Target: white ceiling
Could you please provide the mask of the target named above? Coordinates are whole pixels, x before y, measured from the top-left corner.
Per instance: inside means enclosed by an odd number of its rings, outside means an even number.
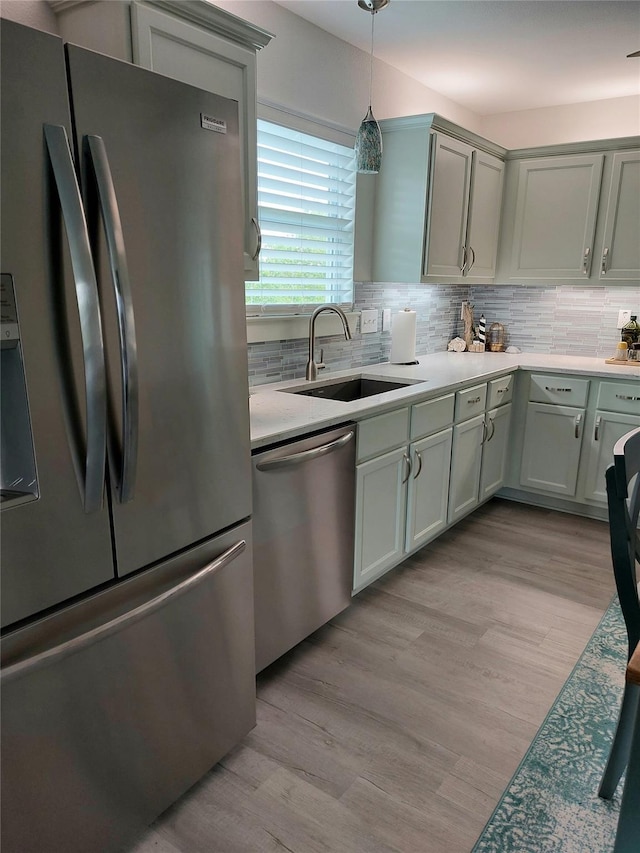
[[[375,16],[374,56],[479,115],[621,97],[640,94],[640,58],[625,58],[628,53],[640,50],[640,2],[625,0],[394,0]],[[370,15],[358,7],[357,0],[276,0],[280,5],[368,53],[371,35]]]

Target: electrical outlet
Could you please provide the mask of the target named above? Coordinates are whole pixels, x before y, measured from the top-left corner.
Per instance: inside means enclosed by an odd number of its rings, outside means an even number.
[[[360,330],[362,334],[376,332],[378,328],[378,313],[377,309],[367,309],[361,311]]]
[[[631,317],[631,313],[632,313],[630,309],[620,309],[618,315],[617,329],[622,329],[626,324],[630,322]]]
[[[390,331],[391,327],[391,309],[386,308],[382,310],[382,331]]]

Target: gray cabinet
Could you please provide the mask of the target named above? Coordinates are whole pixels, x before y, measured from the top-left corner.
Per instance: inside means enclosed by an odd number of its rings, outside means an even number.
[[[238,102],[239,108],[240,155],[244,214],[244,256],[245,278],[250,281],[258,277],[259,230],[257,217],[256,74],[256,51],[268,44],[271,38],[270,34],[202,0],[183,0],[179,4],[168,0],[147,0],[143,2],[120,0],[69,3],[64,0],[54,0],[51,4],[58,15],[60,34],[67,40],[126,60]]]
[[[540,157],[521,156],[521,152],[510,152],[507,168],[498,265],[498,280],[528,283],[560,282],[567,284],[597,283],[601,281],[638,282],[640,274],[640,152],[629,147],[635,140],[620,140],[619,144],[627,143],[628,150],[611,151],[614,140],[607,147],[603,140],[601,151],[590,150],[579,153],[563,153],[569,146],[540,149]],[[593,150],[595,142],[582,146]]]
[[[476,283],[493,281],[498,241],[505,150],[433,114],[381,121],[384,151],[383,164],[377,182],[375,203],[372,278],[377,281]]]
[[[621,281],[628,280],[638,281],[640,277],[640,150],[615,153],[612,158],[612,173],[607,201],[602,249],[599,258],[599,278],[604,281],[615,280]]]
[[[479,485],[482,457],[482,446],[485,429],[484,415],[478,415],[454,427],[449,510],[448,522],[455,522],[467,514],[479,504]]]
[[[511,402],[499,408],[488,411],[485,420],[485,438],[482,450],[482,461],[479,491],[479,500],[483,501],[488,499],[500,489],[505,483],[507,468],[511,414]]]
[[[532,402],[528,404],[527,411],[520,481],[522,487],[550,492],[567,497],[575,497],[583,433],[585,410],[581,408]]]
[[[454,394],[441,397],[364,420],[358,426],[356,481],[356,511],[354,567],[354,591],[359,591],[397,564],[409,553],[421,547],[445,529],[448,523],[447,515],[454,407]]]

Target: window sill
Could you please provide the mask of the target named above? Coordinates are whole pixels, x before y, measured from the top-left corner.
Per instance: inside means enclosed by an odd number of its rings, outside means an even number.
[[[256,343],[280,340],[288,340],[308,338],[310,315],[283,315],[281,316],[269,316],[247,317],[247,343]],[[319,315],[316,321],[316,332],[317,336],[343,335],[342,323],[336,314],[327,312]],[[346,312],[350,330],[352,334],[358,329],[359,311]]]

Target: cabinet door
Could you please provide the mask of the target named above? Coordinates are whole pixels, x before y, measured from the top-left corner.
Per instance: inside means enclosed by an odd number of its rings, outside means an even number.
[[[504,485],[506,472],[509,432],[511,416],[511,403],[502,407],[489,411],[486,416],[486,438],[483,447],[481,477],[479,499],[485,500],[500,489]]]
[[[432,149],[429,188],[429,204],[425,250],[424,275],[431,277],[461,277],[464,264],[464,250],[467,225],[468,205],[471,175],[472,148],[467,144],[438,133],[432,136],[431,143]]]
[[[607,205],[602,254],[600,261],[599,277],[605,280],[640,280],[640,150],[613,154],[612,177]]]
[[[447,525],[447,515],[452,439],[452,427],[415,443],[410,446],[412,469],[408,485],[406,537],[405,547],[407,552],[413,551],[432,539]]]
[[[464,274],[470,279],[493,279],[495,275],[504,172],[504,162],[496,157],[475,149],[472,160],[472,174],[467,235],[468,258]]]
[[[406,480],[409,470],[409,458],[404,447],[357,466],[356,471],[356,509],[355,534],[354,591],[360,590],[401,560],[403,553],[406,497]]]
[[[454,522],[469,512],[477,505],[478,501],[482,451],[482,442],[485,429],[484,422],[484,415],[479,415],[471,419],[455,426],[453,437],[451,473],[448,518],[449,523]]]
[[[602,154],[588,155],[567,155],[519,161],[517,165],[518,173],[514,229],[509,272],[509,277],[521,280],[568,279],[587,280],[590,271],[597,211],[604,158]]]
[[[250,281],[258,278],[257,196],[256,191],[257,156],[256,129],[256,57],[255,52],[204,29],[161,11],[134,3],[132,7],[132,37],[134,62],[159,73],[182,81],[238,102],[242,192],[245,217],[244,250],[245,278]]]
[[[570,497],[575,496],[582,440],[585,410],[581,408],[561,406],[530,402],[527,407],[527,411],[520,480],[521,486]]]
[[[616,442],[629,431],[640,426],[640,420],[637,416],[614,413],[596,410],[593,432],[590,437],[588,463],[585,485],[585,499],[607,504],[605,476],[606,469],[613,462],[613,449]]]

